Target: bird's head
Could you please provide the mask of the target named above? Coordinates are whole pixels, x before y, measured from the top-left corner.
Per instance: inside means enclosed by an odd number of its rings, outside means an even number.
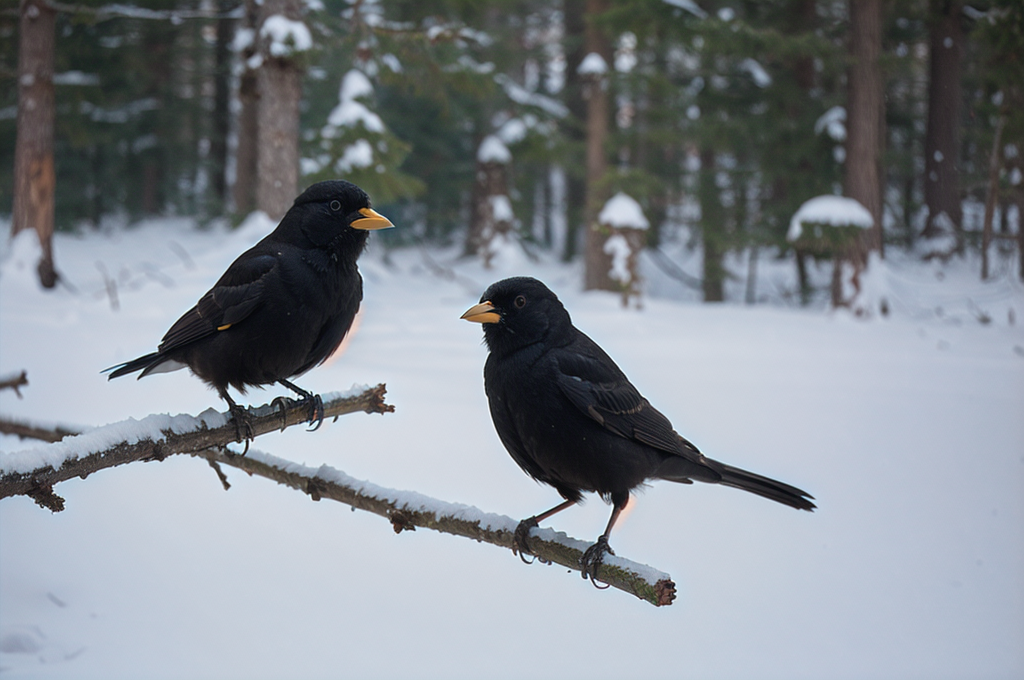
[[[544,284],[536,279],[528,277],[513,277],[492,284],[484,293],[479,303],[465,312],[460,318],[483,324],[485,342],[491,352],[501,355],[541,341],[558,343],[572,328],[570,316],[555,294]]]
[[[371,208],[369,196],[357,186],[344,180],[330,180],[316,183],[308,188],[297,198],[279,228],[299,229],[311,243],[321,247],[329,247],[352,250],[356,256],[365,245],[369,231],[394,227],[389,220]]]

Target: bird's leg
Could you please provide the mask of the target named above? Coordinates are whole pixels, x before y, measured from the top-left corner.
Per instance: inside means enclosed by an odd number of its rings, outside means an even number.
[[[314,431],[318,429],[322,423],[324,416],[324,408],[322,400],[320,396],[307,391],[284,379],[278,379],[277,382],[300,395],[309,408],[309,420],[310,426],[309,431]]]
[[[248,410],[235,403],[228,393],[226,388],[218,389],[219,394],[227,403],[235,425],[237,441],[242,442],[244,439],[245,447],[242,453],[243,456],[247,453],[250,441],[254,440],[254,435],[251,419]]]
[[[512,551],[519,556],[524,563],[531,564],[532,562],[525,559],[525,555],[533,555],[528,546],[528,538],[530,531],[538,526],[540,522],[569,507],[577,503],[573,500],[567,500],[562,503],[541,514],[522,520],[517,526],[514,533]]]
[[[612,513],[604,533],[583,554],[580,559],[581,575],[584,579],[589,578],[596,588],[603,589],[609,587],[607,584],[603,586],[598,585],[597,576],[597,570],[603,562],[605,554],[615,554],[609,545],[609,537],[612,529],[628,500],[628,494],[625,500],[620,503],[614,500]]]

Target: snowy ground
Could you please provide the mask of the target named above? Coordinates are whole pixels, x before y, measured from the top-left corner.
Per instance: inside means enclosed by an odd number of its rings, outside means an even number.
[[[648,398],[709,456],[804,487],[818,498],[819,512],[801,513],[725,487],[659,483],[646,490],[611,539],[618,554],[670,572],[680,588],[675,605],[658,609],[616,590],[600,591],[558,567],[525,566],[508,551],[424,530],[396,535],[385,520],[229,470],[229,493],[203,462],[182,457],[110,470],[57,486],[68,510],[54,515],[22,497],[0,501],[0,677],[123,678],[405,677],[416,678],[1020,678],[1024,664],[1024,289],[1007,276],[981,285],[974,263],[955,263],[945,271],[893,257],[871,284],[892,298],[893,315],[864,321],[818,309],[787,308],[793,273],[765,256],[759,265],[759,306],[693,304],[693,294],[652,269],[644,309],[623,311],[613,295],[580,293],[578,270],[505,252],[494,271],[411,248],[385,255],[377,245],[362,259],[367,298],[358,330],[343,355],[299,380],[308,389],[323,392],[386,381],[394,415],[349,415],[313,434],[298,429],[257,439],[254,447],[308,465],[328,464],[359,478],[519,518],[549,508],[559,497],[521,474],[493,433],[483,394],[481,328],[458,319],[491,281],[513,273],[539,276],[561,295],[579,326],[604,346]],[[13,243],[0,269],[0,374],[26,369],[30,382],[20,400],[10,391],[0,392],[0,413],[41,422],[96,425],[154,413],[199,413],[219,400],[187,372],[108,382],[99,370],[152,350],[167,328],[266,227],[256,224],[235,232],[193,230],[189,223],[164,221],[110,234],[57,238],[57,264],[74,290],[38,291],[29,241]],[[603,529],[609,509],[593,499],[555,518],[553,526],[590,541]],[[116,311],[104,284],[104,274],[118,283]],[[3,451],[36,446],[4,437]],[[278,393],[255,391],[250,401],[264,404]],[[742,280],[729,293],[742,300]]]

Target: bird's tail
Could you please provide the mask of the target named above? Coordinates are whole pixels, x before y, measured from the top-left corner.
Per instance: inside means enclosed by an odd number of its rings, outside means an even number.
[[[813,496],[800,489],[773,479],[724,464],[718,463],[716,468],[721,475],[720,484],[744,490],[764,497],[800,510],[813,511],[817,506],[812,502]]]
[[[180,363],[169,360],[167,356],[155,352],[137,358],[131,361],[105,369],[101,372],[105,373],[110,372],[108,380],[130,374],[141,370],[140,378],[152,372],[161,372],[184,367]],[[173,362],[173,367],[166,365]]]

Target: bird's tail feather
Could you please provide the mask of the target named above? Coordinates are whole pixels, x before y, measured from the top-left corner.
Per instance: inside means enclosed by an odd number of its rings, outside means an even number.
[[[105,369],[101,372],[110,372],[108,380],[130,374],[140,370],[144,372],[139,376],[140,378],[153,370],[160,363],[168,359],[167,357],[160,355],[157,351],[137,358],[131,361]]]
[[[719,483],[753,493],[797,509],[811,511],[816,508],[811,495],[800,489],[773,479],[724,464],[718,463],[718,470],[722,477]]]

